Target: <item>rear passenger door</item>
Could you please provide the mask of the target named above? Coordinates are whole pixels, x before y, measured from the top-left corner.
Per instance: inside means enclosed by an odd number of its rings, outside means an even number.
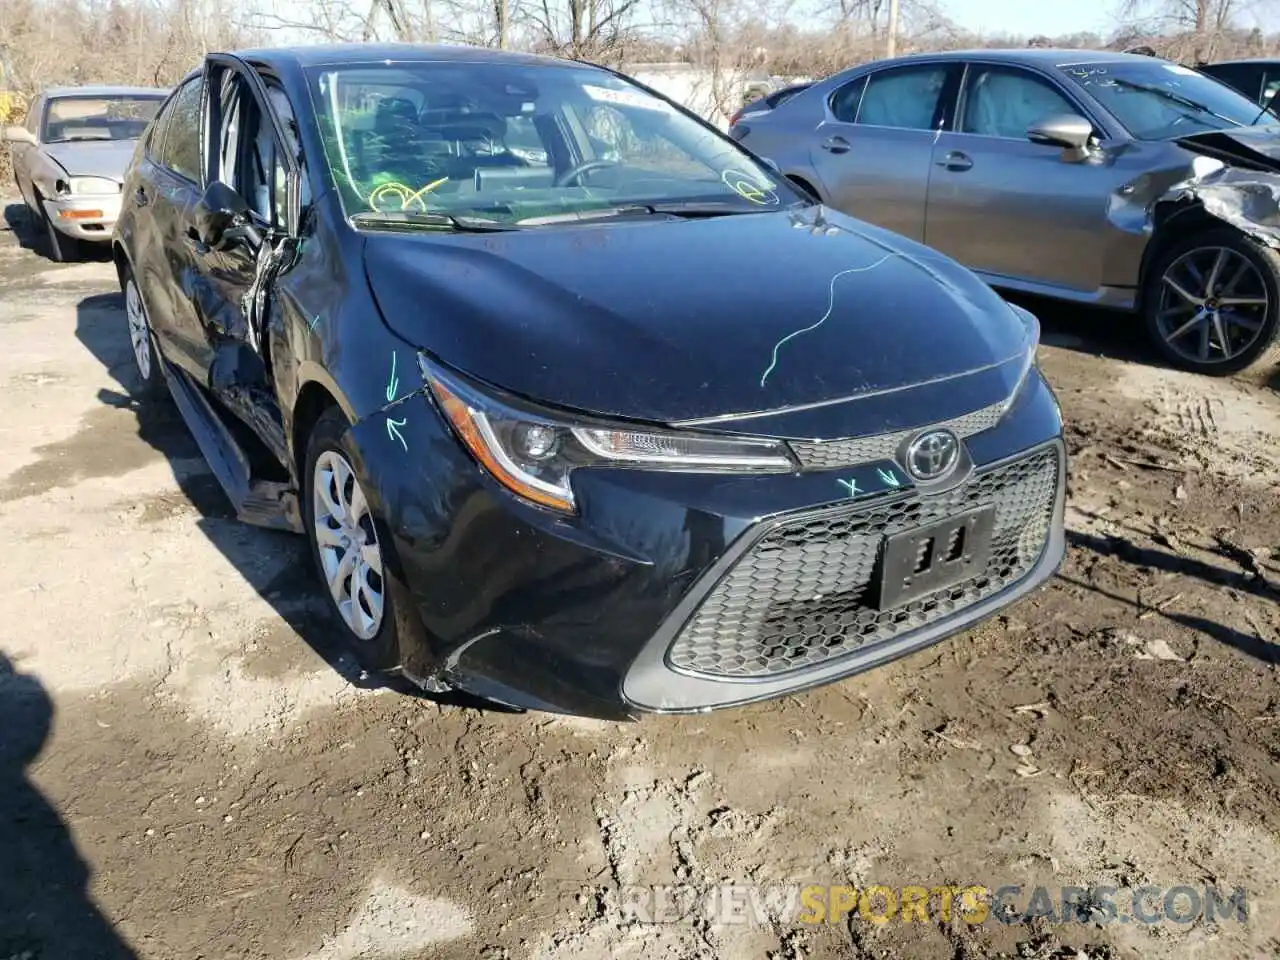
[[[207,347],[192,300],[194,269],[193,251],[185,236],[187,223],[201,192],[201,106],[204,80],[198,75],[184,82],[162,108],[149,130],[137,179],[131,181],[135,211],[133,247],[138,284],[156,337],[166,358],[199,378],[208,363]]]
[[[812,136],[810,159],[833,206],[847,213],[917,241],[924,240],[928,184],[930,179],[934,139],[953,99],[960,70],[960,63],[935,62],[885,68],[850,80],[832,92],[824,108],[825,117]]]

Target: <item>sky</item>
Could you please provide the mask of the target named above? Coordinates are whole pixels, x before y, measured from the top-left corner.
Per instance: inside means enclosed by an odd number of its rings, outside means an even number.
[[[1000,32],[1025,35],[1044,34],[1050,36],[1086,30],[1108,32],[1116,25],[1115,0],[1059,0],[1053,3],[1024,0],[948,0],[943,5],[947,14],[962,27],[986,33]]]
[[[1116,13],[1118,5],[1117,0],[967,0],[943,0],[942,9],[961,26],[978,32],[991,33],[999,32],[1024,35],[1042,34],[1052,36],[1082,31],[1096,31],[1105,35],[1117,28],[1121,22]],[[1267,31],[1277,27],[1277,15],[1274,7],[1264,12],[1268,4],[1262,0],[1245,0],[1237,5],[1236,21],[1244,27],[1260,26]]]

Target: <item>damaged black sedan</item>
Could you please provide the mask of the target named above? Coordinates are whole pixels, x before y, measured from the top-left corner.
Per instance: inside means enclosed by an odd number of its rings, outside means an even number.
[[[128,181],[114,249],[142,388],[170,393],[243,520],[305,533],[344,637],[366,668],[399,672],[430,690],[458,689],[509,705],[610,717],[702,710],[750,702],[842,678],[939,640],[1001,609],[1051,576],[1063,556],[1064,453],[1058,405],[1035,364],[1039,324],[960,266],[924,247],[814,204],[700,119],[611,71],[577,63],[466,47],[359,46],[213,55],[179,86],[148,131]],[[745,277],[741,265],[767,259],[780,269]]]

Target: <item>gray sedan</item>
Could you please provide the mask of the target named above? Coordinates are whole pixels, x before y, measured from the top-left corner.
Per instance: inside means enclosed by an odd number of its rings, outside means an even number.
[[[919,55],[863,65],[817,83],[768,112],[741,119],[730,134],[798,184],[831,206],[910,237],[964,263],[996,287],[1139,313],[1166,360],[1213,375],[1235,372],[1268,356],[1280,322],[1280,119],[1222,83],[1182,66],[1149,57],[1104,52],[1027,49]]]
[[[50,256],[57,262],[76,258],[79,242],[108,242],[120,208],[122,181],[137,141],[167,95],[166,90],[151,88],[88,86],[48,89],[33,101],[23,124],[4,129],[4,139],[9,143],[17,185],[27,206],[44,232]]]

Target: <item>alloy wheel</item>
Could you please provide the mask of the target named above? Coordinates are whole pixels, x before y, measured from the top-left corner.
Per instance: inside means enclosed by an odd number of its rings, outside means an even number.
[[[1258,267],[1244,254],[1228,247],[1211,246],[1193,249],[1181,255],[1170,264],[1162,276],[1158,308],[1155,317],[1156,328],[1170,350],[1181,357],[1200,364],[1228,362],[1252,347],[1262,333],[1268,315],[1269,301],[1266,284]]]
[[[151,376],[151,360],[150,337],[146,316],[135,280],[131,277],[127,282],[125,292],[126,312],[131,342],[138,371],[144,381],[149,381]]]
[[[378,634],[382,624],[384,608],[383,560],[375,526],[364,494],[349,462],[339,451],[325,450],[316,459],[313,476],[313,527],[322,570],[332,596],[345,623],[358,638],[369,641]]]

